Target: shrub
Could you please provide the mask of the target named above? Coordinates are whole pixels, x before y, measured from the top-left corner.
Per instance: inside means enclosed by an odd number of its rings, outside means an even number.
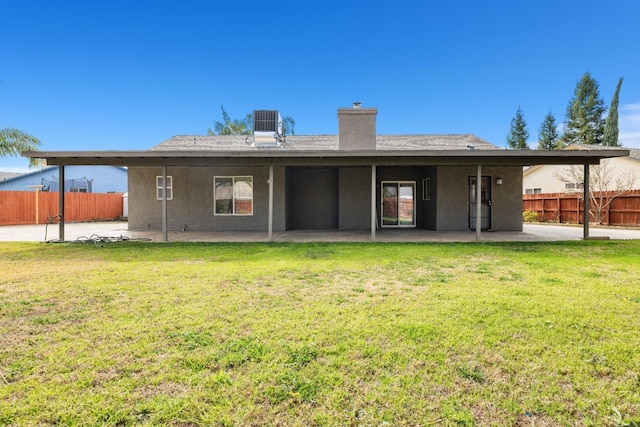
[[[523,218],[524,222],[537,222],[538,220],[538,215],[537,211],[533,210],[524,210],[523,213]]]

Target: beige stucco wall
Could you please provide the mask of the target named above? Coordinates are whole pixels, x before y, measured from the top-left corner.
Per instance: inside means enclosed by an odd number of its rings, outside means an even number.
[[[556,178],[556,173],[566,174],[566,170],[572,167],[565,165],[538,165],[524,171],[522,193],[525,194],[527,189],[540,188],[542,193],[559,193],[567,191],[565,188],[565,183]],[[611,190],[615,189],[615,179],[625,174],[634,173],[636,178],[634,189],[640,188],[640,161],[629,157],[623,158],[614,158],[601,161],[611,172],[611,183],[607,189]],[[581,164],[577,168],[584,168]]]

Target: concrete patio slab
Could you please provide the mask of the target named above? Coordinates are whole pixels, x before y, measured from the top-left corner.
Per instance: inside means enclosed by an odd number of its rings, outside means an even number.
[[[481,233],[481,240],[489,242],[524,241],[548,241],[581,240],[583,235],[582,226],[539,224],[524,224],[522,232],[496,232],[490,231]],[[96,237],[142,239],[158,242],[162,242],[162,231],[129,231],[126,222],[88,222],[65,224],[65,241],[87,240]],[[450,232],[440,232],[417,229],[378,229],[376,233],[376,242],[475,242],[476,234],[472,231]],[[274,242],[371,242],[370,230],[293,230],[274,233]],[[209,242],[268,242],[268,232],[221,232],[169,231],[168,236],[170,241]],[[54,241],[59,238],[57,224],[39,225],[0,226],[0,241],[30,241],[37,242]],[[597,238],[609,238],[615,240],[640,239],[640,228],[598,227],[591,226],[590,236]]]

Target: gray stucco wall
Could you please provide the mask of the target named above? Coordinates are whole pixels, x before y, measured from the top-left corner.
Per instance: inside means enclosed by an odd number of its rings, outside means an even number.
[[[438,167],[437,178],[437,218],[436,231],[457,231],[469,229],[469,202],[468,198],[469,176],[476,176],[477,170],[475,166],[444,166]],[[482,166],[482,176],[491,176],[491,229],[498,231],[522,231],[522,198],[521,194],[522,182],[522,167],[514,167]],[[495,180],[499,177],[503,179],[503,185],[498,187]]]
[[[266,231],[268,227],[268,168],[246,168],[228,167],[220,168],[198,167],[169,167],[167,174],[172,177],[173,191],[173,200],[167,201],[168,225],[169,230],[216,231],[235,230],[258,231]],[[162,200],[156,200],[156,176],[162,176],[162,168],[154,167],[131,167],[128,175],[129,197],[129,220],[128,225],[130,230],[162,229]],[[213,186],[214,176],[253,176],[253,216],[226,216],[214,215]],[[284,168],[274,168],[274,219],[273,230],[278,231],[285,229]]]
[[[381,217],[380,209],[381,185],[381,181],[404,181],[415,182],[416,220],[416,228],[435,229],[436,225],[436,195],[434,183],[436,176],[435,167],[424,166],[426,167],[381,167],[377,168],[377,186],[376,190],[378,218]],[[431,199],[427,201],[422,200],[423,182],[424,178],[430,178],[431,192]]]
[[[340,229],[370,229],[371,225],[371,167],[344,167],[339,169],[339,223],[338,225]]]
[[[170,230],[218,231],[233,230],[248,230],[266,231],[268,227],[268,167],[250,168],[168,167],[168,173],[173,179],[173,200],[168,200],[168,225]],[[321,168],[290,168],[285,177],[285,167],[274,168],[274,232],[288,228],[321,228],[366,229],[370,227],[371,192],[370,183],[372,170],[368,167]],[[454,167],[440,167],[414,168],[377,168],[376,198],[380,198],[380,180],[416,181],[416,227],[444,231],[469,229],[469,209],[468,194],[469,176],[476,176],[476,166]],[[522,231],[522,169],[518,167],[490,167],[484,166],[482,176],[490,176],[492,189],[491,226],[494,231]],[[154,229],[162,229],[162,201],[156,199],[156,176],[162,176],[162,169],[157,167],[131,167],[128,175],[129,197],[129,228],[133,230]],[[218,216],[213,214],[213,176],[242,176],[253,175],[253,216]],[[432,200],[422,201],[422,182],[423,178],[430,178]],[[503,185],[498,187],[495,180],[502,177]],[[376,200],[376,209],[379,209],[380,200]],[[285,178],[289,181],[285,187]]]
[[[288,169],[286,175],[288,204],[287,209],[288,215],[286,223],[287,229],[330,229],[338,227],[338,167],[318,167],[310,168],[294,167]]]

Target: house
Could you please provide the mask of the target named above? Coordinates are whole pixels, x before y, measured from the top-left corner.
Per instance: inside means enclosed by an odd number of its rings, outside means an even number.
[[[69,166],[66,170],[64,189],[68,192],[102,193],[117,192],[125,193],[127,189],[127,168],[112,166]],[[59,187],[59,168],[52,166],[23,174],[17,174],[0,181],[0,190],[21,191],[32,191],[37,187],[42,191],[48,191],[57,192]]]
[[[580,174],[571,173],[571,167],[566,165],[557,165],[541,164],[526,168],[523,173],[523,194],[559,193],[568,192],[574,192],[582,186]],[[640,189],[640,149],[624,148],[630,152],[628,157],[615,157],[601,161],[601,175],[607,175],[607,182],[599,181],[596,191],[615,190],[617,180],[621,179],[625,180],[629,177],[635,177],[635,184],[632,189]],[[603,147],[588,145],[573,144],[564,150],[617,150],[620,148]],[[578,175],[575,179],[571,179],[574,175]],[[559,178],[564,176],[564,180]]]
[[[161,229],[166,240],[168,230],[217,231],[266,231],[270,239],[274,231],[302,229],[369,229],[373,240],[379,228],[413,228],[439,231],[474,230],[479,239],[482,230],[522,230],[522,167],[534,164],[596,164],[603,158],[629,155],[626,150],[557,152],[504,150],[473,135],[377,135],[376,130],[377,109],[355,107],[338,109],[338,135],[282,136],[278,111],[255,111],[254,135],[248,136],[176,136],[149,150],[138,151],[74,152],[24,152],[25,157],[45,158],[49,164],[58,164],[62,175],[66,166],[84,164],[115,164],[128,166],[129,230]]]

